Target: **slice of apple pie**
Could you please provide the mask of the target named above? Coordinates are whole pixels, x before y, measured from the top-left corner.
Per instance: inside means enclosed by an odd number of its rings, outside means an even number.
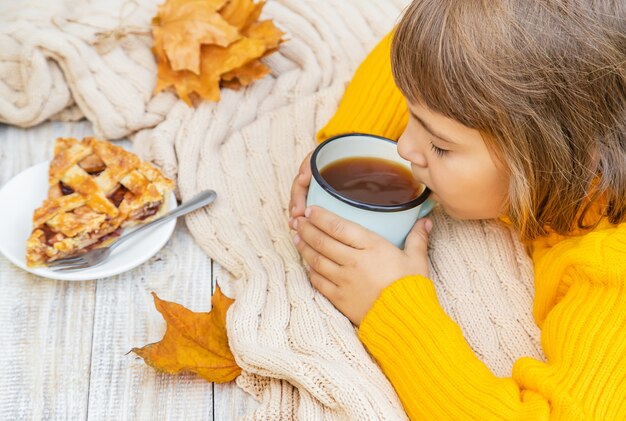
[[[87,250],[108,245],[120,235],[125,227],[148,222],[156,218],[166,211],[168,202],[175,183],[164,176],[156,167],[141,160],[129,151],[108,142],[87,137],[81,141],[71,138],[60,138],[56,140],[53,159],[50,164],[48,197],[34,213],[32,234],[27,241],[26,254],[27,265],[31,267],[44,265],[55,260],[78,254]]]

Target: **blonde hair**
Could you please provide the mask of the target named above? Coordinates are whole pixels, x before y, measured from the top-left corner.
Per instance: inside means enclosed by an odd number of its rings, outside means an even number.
[[[480,131],[497,161],[502,163],[510,174],[508,215],[525,240],[545,234],[546,225],[558,233],[569,233],[577,225],[582,228],[588,204],[603,196],[606,200],[605,215],[614,224],[626,219],[626,8],[624,0],[542,0],[416,0],[407,8],[396,29],[392,44],[392,70],[397,85],[410,102],[421,102],[432,110]]]

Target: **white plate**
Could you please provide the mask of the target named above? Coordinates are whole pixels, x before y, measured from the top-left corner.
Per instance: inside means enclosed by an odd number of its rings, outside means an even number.
[[[99,279],[115,275],[129,270],[143,263],[159,251],[166,243],[170,237],[176,225],[175,219],[129,240],[124,244],[119,246],[105,262],[98,266],[91,268],[69,272],[55,271],[45,268],[30,268],[26,266],[25,253],[26,240],[31,235],[33,211],[39,207],[47,197],[48,191],[48,176],[49,160],[31,167],[16,175],[0,189],[0,252],[16,265],[21,268],[36,275],[52,279],[76,281]],[[173,209],[178,205],[172,193],[169,204],[169,209]]]

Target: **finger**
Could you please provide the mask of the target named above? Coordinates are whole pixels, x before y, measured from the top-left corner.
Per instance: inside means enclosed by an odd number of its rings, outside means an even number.
[[[374,239],[375,234],[360,225],[342,218],[335,214],[322,208],[315,206],[311,206],[305,210],[305,215],[312,224],[333,238],[344,244],[358,249],[362,249]]]
[[[433,226],[432,221],[428,218],[422,218],[417,221],[409,233],[405,241],[404,251],[409,255],[422,255],[426,253],[429,239],[429,234]]]
[[[353,247],[348,246],[333,238],[315,226],[306,218],[299,217],[296,221],[297,230],[300,237],[313,249],[322,255],[328,258],[334,262],[342,266],[351,265],[354,260],[354,255],[356,251]]]
[[[314,288],[327,298],[331,300],[336,294],[338,287],[331,281],[320,274],[314,270],[310,270],[309,274],[309,278],[311,283]]]
[[[316,251],[298,235],[296,235],[293,240],[297,249],[309,267],[317,272],[326,278],[337,279],[341,269],[339,265]]]
[[[291,218],[299,217],[304,215],[305,204],[306,202],[306,197],[308,190],[310,182],[310,178],[306,180],[306,175],[300,173],[294,178],[291,189],[290,196],[290,202],[289,206],[290,214]]]
[[[304,209],[306,205],[306,197],[308,190],[308,185],[310,184],[303,185],[301,179],[303,175],[299,173],[294,180],[292,185],[291,194],[291,198],[289,206],[290,219],[289,220],[289,225],[291,229],[296,230],[295,219],[304,216]]]
[[[306,198],[311,179],[310,159],[312,154],[312,152],[305,157],[300,166],[298,173],[293,181],[290,194],[290,201],[289,208],[291,219],[301,216],[303,216],[305,208]]]

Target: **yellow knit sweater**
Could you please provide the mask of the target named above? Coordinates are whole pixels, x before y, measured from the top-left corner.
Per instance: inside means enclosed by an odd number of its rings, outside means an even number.
[[[478,359],[465,340],[459,327],[448,317],[439,304],[432,281],[420,276],[410,276],[398,280],[384,290],[359,327],[359,336],[392,383],[411,419],[450,420],[474,419],[569,420],[587,419],[602,420],[626,420],[626,222],[614,227],[604,220],[594,231],[585,235],[562,237],[554,235],[534,242],[535,294],[533,313],[541,332],[541,340],[547,363],[524,357],[514,363],[511,378],[498,378]],[[366,132],[397,139],[406,125],[407,117],[406,105],[391,76],[389,55],[390,38],[388,35],[370,54],[357,71],[344,96],[336,114],[318,134],[320,140],[335,134],[353,131]]]

